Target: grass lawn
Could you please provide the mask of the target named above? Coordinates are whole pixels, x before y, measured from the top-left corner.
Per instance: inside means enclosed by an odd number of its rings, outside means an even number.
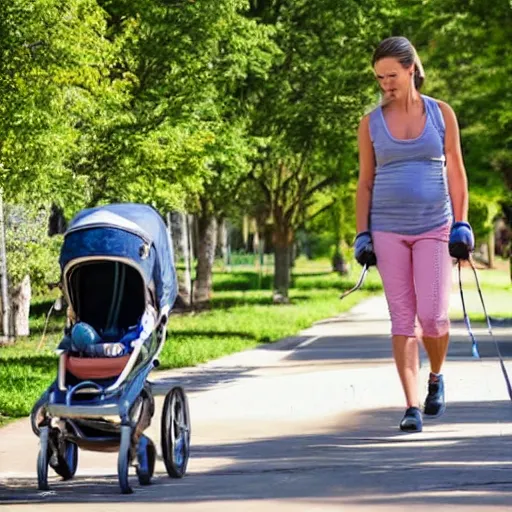
[[[496,270],[482,269],[477,271],[478,278],[487,311],[491,318],[500,319],[512,320],[512,286],[508,270]],[[477,288],[475,277],[471,268],[463,268],[461,281],[467,312],[472,322],[485,322],[484,314]],[[462,303],[460,296],[457,271],[455,269],[453,282],[454,282],[453,290],[454,294],[451,304],[450,313],[451,318],[456,319],[463,319]]]
[[[271,303],[272,276],[268,269],[258,272],[250,269],[225,271],[218,266],[214,274],[214,296],[211,310],[198,313],[175,314],[170,317],[168,339],[161,356],[161,369],[190,366],[232,353],[293,335],[317,321],[344,312],[366,297],[382,291],[380,278],[375,268],[370,270],[362,290],[340,301],[340,292],[354,285],[361,269],[354,264],[349,275],[341,277],[331,271],[328,260],[310,262],[299,259],[294,270],[289,305],[276,306]],[[31,312],[31,337],[12,346],[0,347],[0,425],[14,418],[26,416],[39,396],[55,377],[57,359],[53,350],[60,340],[64,322],[63,316],[54,314],[50,317],[47,333],[42,348],[38,350],[47,313],[52,303],[51,296],[33,301]],[[512,318],[510,285],[507,271],[478,271],[488,310],[492,316]],[[483,319],[472,272],[465,269],[463,279],[468,310],[473,321]],[[461,314],[457,308],[458,302],[452,304],[452,318],[460,318]]]
[[[376,272],[370,273],[365,284],[365,291],[353,294],[342,301],[338,300],[340,292],[354,285],[358,276],[359,269],[355,267],[351,275],[342,277],[331,272],[327,262],[308,262],[302,261],[297,264],[290,294],[291,304],[278,306],[272,304],[272,276],[253,272],[228,272],[216,271],[214,275],[214,296],[211,310],[202,312],[171,315],[168,340],[161,355],[161,369],[190,366],[232,353],[293,335],[318,320],[338,314],[349,309],[372,292],[380,289],[380,280]],[[15,345],[0,347],[0,424],[10,419],[27,415],[35,401],[56,376],[57,359],[53,351],[60,340],[64,322],[63,316],[51,315],[42,349],[38,350],[47,313],[52,303],[51,297],[33,301],[31,312],[31,335],[28,339],[18,341]]]

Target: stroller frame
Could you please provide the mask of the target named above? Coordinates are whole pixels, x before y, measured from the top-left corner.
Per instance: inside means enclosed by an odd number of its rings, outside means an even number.
[[[121,493],[132,493],[129,481],[129,467],[134,464],[140,485],[150,485],[157,455],[155,445],[144,433],[155,413],[153,386],[147,379],[151,371],[159,365],[159,356],[164,345],[170,308],[175,297],[174,291],[166,296],[167,302],[158,304],[158,291],[154,293],[154,282],[148,283],[148,270],[124,255],[94,254],[70,258],[63,267],[62,278],[63,291],[74,319],[79,311],[73,311],[77,301],[70,289],[70,274],[89,265],[120,265],[134,270],[139,275],[143,290],[145,308],[156,302],[158,315],[155,326],[150,332],[134,340],[131,353],[121,358],[89,358],[96,363],[115,364],[114,376],[82,378],[71,373],[69,363],[72,357],[67,349],[57,349],[58,359],[57,378],[35,404],[31,414],[32,429],[41,442],[37,462],[38,489],[48,490],[48,466],[66,481],[76,474],[78,460],[78,449],[103,452],[118,451],[117,471]],[[174,479],[185,476],[190,450],[190,416],[186,394],[182,386],[174,386],[166,393],[161,420],[161,439],[162,455],[168,475]],[[142,243],[145,248],[141,253],[148,256],[148,239],[152,238],[152,244],[157,245],[158,237],[144,236],[126,228],[126,217],[138,218],[142,213],[151,216],[158,232],[165,230],[164,253],[172,257],[172,246],[163,221],[155,211],[142,205],[112,205],[87,211],[97,216],[104,208],[124,216],[117,227],[111,220],[103,225],[97,222],[86,224],[86,228],[67,230],[76,238],[84,233],[88,236],[97,236],[106,227],[112,237],[112,227],[116,237],[136,237],[135,243]],[[171,272],[166,274],[168,288],[173,290],[175,275],[173,267]],[[68,330],[73,321],[68,315]],[[124,300],[119,290],[119,301]],[[66,251],[66,238],[62,251]]]

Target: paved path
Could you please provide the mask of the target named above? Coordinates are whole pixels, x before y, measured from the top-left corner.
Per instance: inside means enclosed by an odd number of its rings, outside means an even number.
[[[455,324],[445,374],[448,404],[447,413],[438,420],[427,420],[421,434],[402,434],[397,427],[404,410],[402,393],[391,356],[388,318],[383,297],[375,297],[354,308],[350,313],[318,323],[294,337],[269,346],[236,354],[190,369],[153,374],[161,394],[177,381],[187,388],[192,416],[192,452],[187,476],[181,480],[170,480],[159,459],[153,486],[142,488],[134,481],[135,494],[123,497],[117,492],[116,455],[81,452],[77,476],[73,481],[64,483],[52,476],[50,495],[37,492],[35,466],[38,442],[25,419],[0,429],[0,504],[3,510],[86,510],[95,511],[168,510],[173,503],[185,511],[306,511],[327,510],[370,511],[443,509],[486,510],[512,510],[512,407],[495,354],[495,348],[482,329],[474,329],[481,342],[481,361],[470,358],[470,344],[463,325]],[[512,328],[495,330],[504,354],[512,357]],[[148,433],[158,443],[159,414]],[[421,383],[425,390],[428,368],[422,364]],[[507,364],[512,375],[512,363]]]

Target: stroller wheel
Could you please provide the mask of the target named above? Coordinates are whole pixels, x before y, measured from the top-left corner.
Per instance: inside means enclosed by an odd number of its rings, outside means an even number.
[[[128,473],[129,475],[129,468],[131,461],[131,448],[132,428],[128,425],[123,425],[121,428],[121,432],[120,447],[118,457],[118,478],[122,494],[131,494],[133,491],[129,484]]]
[[[168,475],[173,478],[182,478],[186,471],[190,449],[190,436],[191,434],[188,401],[184,391],[181,387],[174,387],[167,394],[165,398],[164,403],[161,421],[161,432],[162,454]]]
[[[63,480],[70,480],[75,474],[77,469],[78,459],[78,448],[75,443],[65,440],[62,444],[62,449],[59,449],[59,452],[57,456],[57,464],[52,466],[50,458],[50,464],[57,474],[61,476]]]
[[[46,391],[40,398],[36,403],[32,409],[30,416],[31,425],[33,432],[36,436],[40,436],[40,429],[39,425],[43,423],[45,419],[45,405],[48,400],[48,392]]]
[[[153,476],[156,458],[156,451],[153,441],[144,435],[141,435],[137,448],[137,460],[138,464],[136,470],[139,482],[142,485],[149,485]]]
[[[49,490],[48,481],[49,448],[49,426],[41,426],[39,429],[39,434],[40,448],[37,461],[38,490],[45,491]]]

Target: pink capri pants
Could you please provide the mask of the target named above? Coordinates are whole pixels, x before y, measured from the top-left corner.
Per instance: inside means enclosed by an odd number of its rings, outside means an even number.
[[[446,224],[440,228],[418,235],[403,235],[386,232],[372,232],[374,248],[377,259],[377,267],[382,280],[390,314],[392,327],[391,334],[412,337],[440,337],[448,333],[450,326],[448,312],[452,278],[452,260],[449,254],[448,245],[450,226]],[[416,323],[416,317],[419,321],[419,327]]]

